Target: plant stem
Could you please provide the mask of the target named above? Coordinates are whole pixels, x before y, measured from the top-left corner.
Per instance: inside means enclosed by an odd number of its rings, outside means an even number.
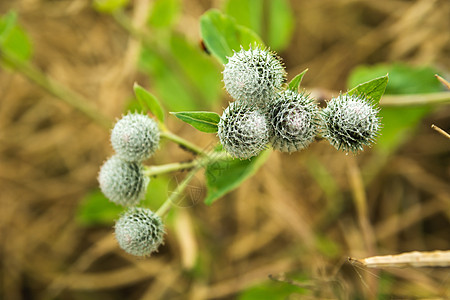
[[[156,214],[162,217],[170,210],[172,204],[177,198],[181,196],[188,184],[192,179],[197,172],[201,167],[200,163],[195,168],[191,170],[183,180],[170,195],[166,200],[156,212]]]
[[[0,58],[13,67],[14,70],[20,73],[33,82],[38,85],[57,98],[63,101],[93,120],[100,125],[109,129],[113,123],[110,118],[103,114],[86,99],[82,96],[42,73],[42,72],[27,62],[23,62],[7,51],[0,49]]]
[[[166,164],[163,165],[146,167],[144,173],[145,176],[152,176],[171,172],[180,170],[191,169],[191,168],[196,166],[197,165],[197,161],[191,161],[189,162],[182,162]]]
[[[385,106],[398,106],[421,105],[429,104],[450,103],[450,92],[439,92],[437,93],[416,94],[406,95],[386,95],[381,98],[380,105]]]
[[[183,163],[186,164],[192,164],[192,169],[166,200],[160,207],[157,211],[156,214],[162,217],[170,210],[172,203],[174,203],[177,198],[181,196],[187,186],[197,172],[202,168],[213,162],[221,160],[228,158],[228,155],[224,152],[214,152],[213,150],[205,154],[201,157],[193,161],[188,163]],[[177,165],[184,164],[180,163]],[[174,164],[168,164],[171,165],[176,165]]]
[[[171,132],[167,130],[163,130],[165,131],[161,131],[160,136],[167,139],[172,141],[178,144],[183,148],[192,152],[195,154],[205,155],[205,153],[202,149],[188,141]]]

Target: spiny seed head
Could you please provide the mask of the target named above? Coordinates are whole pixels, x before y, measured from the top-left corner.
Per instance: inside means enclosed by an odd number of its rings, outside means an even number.
[[[116,155],[114,155],[104,163],[100,170],[98,179],[101,190],[106,197],[111,201],[117,204],[125,206],[134,205],[138,203],[145,195],[149,179],[148,177],[144,176],[142,163],[124,161]]]
[[[157,123],[152,119],[146,115],[136,113],[132,113],[122,117],[115,125],[111,134],[111,143],[118,156],[127,161],[136,162],[142,161],[150,157],[155,152],[159,145],[160,135],[159,129]]]
[[[241,50],[233,55],[225,66],[223,73],[223,80],[227,91],[234,99],[248,102],[260,106],[264,106],[268,101],[272,99],[276,92],[280,90],[285,78],[285,72],[283,64],[275,54],[266,49],[262,49],[258,47],[254,49],[244,50],[241,46]]]
[[[305,148],[314,140],[319,128],[319,110],[314,100],[305,95],[289,90],[278,93],[275,99],[270,105],[268,110],[269,120],[272,131],[271,142],[274,149],[283,152],[294,152]]]
[[[247,159],[257,155],[263,150],[265,149],[269,141],[269,125],[266,116],[258,110],[254,109],[254,107],[240,101],[236,101],[229,104],[220,119],[218,126],[218,135],[221,143],[226,151],[233,157],[243,159]]]
[[[378,115],[379,109],[375,107],[366,98],[359,96],[340,95],[339,97],[331,99],[328,103],[326,108],[322,109],[323,129],[323,137],[327,139],[335,148],[339,150],[357,152],[363,150],[363,145],[370,146],[378,135],[381,127],[380,118]]]
[[[164,226],[160,217],[154,213],[149,209],[145,208],[133,207],[123,214],[115,224],[115,235],[120,247],[128,253],[137,256],[147,256],[156,251],[163,242],[163,237],[165,233]]]

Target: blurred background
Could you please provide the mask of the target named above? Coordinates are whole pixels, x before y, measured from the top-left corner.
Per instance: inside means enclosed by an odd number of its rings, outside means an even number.
[[[368,269],[348,262],[347,257],[359,258],[413,251],[450,250],[450,141],[429,127],[433,124],[450,131],[450,105],[427,103],[446,90],[433,74],[450,79],[450,2],[445,0],[352,0],[288,1],[122,0],[93,2],[86,0],[5,0],[0,3],[0,32],[5,30],[8,12],[15,11],[20,39],[9,42],[21,49],[21,60],[1,64],[0,78],[0,299],[412,299],[423,298],[444,299],[450,297],[450,273],[447,268],[410,268]],[[113,152],[109,143],[109,129],[102,125],[121,116],[127,110],[136,108],[132,86],[137,82],[155,94],[169,111],[192,110],[211,110],[220,114],[231,100],[224,90],[221,79],[222,66],[201,47],[199,18],[211,8],[217,8],[258,33],[266,44],[283,58],[290,79],[305,69],[310,68],[301,84],[318,99],[328,99],[362,82],[389,73],[390,77],[386,93],[394,96],[430,93],[419,97],[423,105],[382,107],[384,129],[377,145],[358,155],[338,152],[325,141],[315,143],[303,151],[289,155],[274,152],[256,174],[236,190],[209,206],[202,203],[203,195],[191,194],[168,215],[166,243],[153,257],[141,259],[123,253],[114,239],[112,225],[122,209],[110,204],[99,192],[96,178],[100,166]],[[217,142],[216,136],[199,132],[168,115],[168,128],[205,149]],[[152,179],[145,205],[156,210],[167,196],[171,175]],[[146,163],[160,164],[191,159],[190,154],[165,141],[158,154]],[[194,183],[205,194],[204,178],[199,174]]]

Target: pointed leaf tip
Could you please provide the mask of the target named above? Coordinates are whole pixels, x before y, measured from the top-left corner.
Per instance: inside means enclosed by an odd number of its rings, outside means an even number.
[[[368,98],[375,103],[379,102],[385,91],[388,81],[388,74],[374,79],[361,84],[348,91],[346,94],[359,96],[360,95],[364,96]]]
[[[298,92],[301,82],[304,76],[308,70],[308,68],[307,67],[304,71],[297,75],[289,82],[288,89],[292,91]]]
[[[161,105],[155,96],[149,92],[141,86],[136,82],[135,82],[133,86],[134,91],[137,98],[143,110],[149,110],[162,124],[164,121],[164,111]]]
[[[199,111],[188,111],[184,112],[169,112],[173,115],[200,131],[208,133],[216,133],[218,129],[218,124],[220,120],[220,116],[215,112]]]

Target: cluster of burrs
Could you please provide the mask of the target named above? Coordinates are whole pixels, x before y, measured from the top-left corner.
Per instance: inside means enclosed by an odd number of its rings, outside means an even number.
[[[285,87],[286,72],[280,58],[274,53],[266,49],[250,47],[249,51],[242,49],[231,56],[223,71],[223,79],[226,89],[231,97],[235,99],[224,111],[218,125],[218,135],[223,148],[233,157],[241,159],[247,159],[257,155],[270,144],[275,150],[291,153],[305,148],[320,136],[326,139],[338,150],[357,152],[363,150],[364,145],[370,146],[379,133],[380,127],[379,109],[363,96],[356,96],[342,95],[329,101],[324,109],[319,108],[315,100],[305,93],[299,93]]]
[[[160,133],[157,123],[146,115],[131,113],[122,117],[115,125],[111,133],[111,144],[116,153],[104,163],[99,172],[98,179],[101,191],[108,199],[116,204],[127,207],[126,211],[115,224],[115,235],[120,247],[129,253],[138,256],[146,256],[157,250],[162,243],[165,231],[161,218],[149,209],[135,206],[145,197],[149,179],[144,173],[144,167],[142,162],[150,157],[159,147]]]

